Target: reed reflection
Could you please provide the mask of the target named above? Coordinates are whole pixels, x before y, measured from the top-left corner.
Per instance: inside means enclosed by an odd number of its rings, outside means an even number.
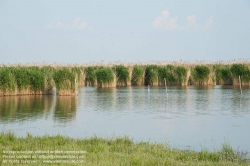
[[[116,105],[117,105],[121,108],[118,110],[117,108],[116,111],[126,111],[130,108],[131,108],[132,103],[130,102],[132,102],[131,97],[132,99],[131,87],[121,87],[117,89],[117,92],[115,96],[116,100]]]
[[[209,114],[209,112],[207,112],[211,110],[207,110],[208,108],[212,108],[212,104],[214,103],[214,95],[212,94],[214,91],[214,86],[194,86],[195,93],[195,97],[194,101],[195,105],[195,109],[197,110],[197,114]]]
[[[77,107],[77,96],[57,96],[56,99],[56,103],[54,113],[54,117],[55,121],[57,121],[61,123],[66,123],[72,121],[74,119],[75,119]]]
[[[243,112],[246,113],[246,112],[250,113],[250,94],[249,90],[250,88],[246,87],[242,87],[242,97],[241,94],[239,87],[235,86],[232,87],[234,88],[230,90],[230,95],[228,95],[229,100],[231,100],[230,105],[231,110],[232,110],[235,115],[238,115]]]
[[[10,122],[18,120],[29,120],[36,119],[41,117],[41,115],[48,113],[52,106],[53,99],[52,101],[53,96],[30,95],[29,95],[25,96],[16,96],[0,97],[0,121],[6,122]]]
[[[116,99],[117,88],[97,88],[96,91],[96,101],[92,101],[94,102],[93,105],[96,108],[93,108],[97,111],[111,111],[116,109],[116,103],[117,97]]]

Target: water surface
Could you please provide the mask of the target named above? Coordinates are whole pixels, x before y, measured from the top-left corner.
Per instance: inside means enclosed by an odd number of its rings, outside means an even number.
[[[222,143],[229,143],[235,149],[250,151],[250,88],[243,89],[243,95],[240,94],[239,87],[229,86],[210,86],[204,87],[186,86],[184,87],[168,87],[167,91],[162,87],[127,87],[104,89],[99,89],[95,87],[84,87],[79,89],[79,95],[75,97],[69,96],[18,96],[0,97],[0,131],[12,131],[19,136],[24,136],[28,133],[35,135],[52,135],[59,134],[77,138],[83,138],[95,136],[107,138],[122,136],[128,136],[135,141],[146,141],[162,143],[168,143],[175,148],[182,149],[203,150],[201,149],[215,150],[220,149]]]

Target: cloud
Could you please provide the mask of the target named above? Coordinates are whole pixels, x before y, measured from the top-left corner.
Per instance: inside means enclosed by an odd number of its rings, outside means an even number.
[[[66,30],[84,30],[89,28],[88,24],[86,23],[88,22],[83,21],[82,22],[80,17],[78,17],[72,22],[74,23],[69,24],[65,24],[60,21],[57,21],[57,23],[53,25],[49,24],[48,24],[43,27],[47,30],[61,29]]]
[[[192,25],[196,24],[196,15],[192,14],[194,15],[187,16],[187,19],[188,25]]]
[[[204,25],[200,24],[199,25],[196,21],[196,16],[197,15],[193,14],[189,16],[187,16],[187,28],[190,29],[202,30],[206,30],[210,28],[212,26],[213,22],[213,16],[209,16],[211,17],[206,21]]]
[[[206,21],[204,28],[207,29],[211,27],[213,23],[213,18],[214,20],[213,16],[209,16],[211,17]]]
[[[177,18],[176,16],[174,17],[170,17],[170,13],[166,10],[164,10],[161,12],[161,16],[156,17],[154,21],[152,22],[153,28],[157,29],[157,28],[161,29],[170,30],[178,29],[178,25],[175,23],[177,22]]]
[[[187,25],[185,25],[181,26],[177,24],[177,16],[173,17],[170,17],[170,12],[166,11],[168,10],[164,10],[161,12],[161,16],[157,16],[152,23],[153,28],[155,29],[172,30],[192,30],[190,29],[197,30],[206,30],[210,28],[212,26],[213,22],[213,16],[209,16],[211,17],[206,21],[204,25],[197,23],[196,19],[196,15],[194,14],[190,15],[186,17],[187,21]]]

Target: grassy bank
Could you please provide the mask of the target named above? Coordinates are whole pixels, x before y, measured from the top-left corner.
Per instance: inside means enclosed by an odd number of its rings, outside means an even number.
[[[35,94],[51,94],[53,87],[56,87],[58,95],[77,95],[79,85],[80,86],[97,86],[103,88],[121,86],[141,85],[164,86],[166,79],[166,83],[168,86],[205,85],[239,85],[239,76],[241,79],[242,86],[250,86],[250,63],[246,62],[242,62],[240,63],[173,63],[165,64],[161,63],[143,64],[110,64],[82,65],[62,66],[58,65],[30,66],[0,66],[0,96],[12,95]]]
[[[16,156],[23,157],[24,159],[24,152],[31,152],[26,156],[30,157],[22,160],[28,160],[31,162],[36,160],[36,165],[47,165],[41,163],[46,159],[31,158],[35,151],[38,154],[46,156],[53,155],[65,155],[67,151],[73,151],[78,152],[74,155],[79,157],[83,163],[82,165],[103,165],[101,166],[110,165],[160,165],[158,166],[167,165],[233,165],[250,165],[249,161],[244,159],[228,145],[223,145],[220,151],[214,152],[203,151],[199,152],[189,151],[182,151],[174,149],[162,144],[152,144],[145,142],[135,143],[126,137],[114,139],[104,139],[95,137],[87,139],[76,139],[60,136],[50,136],[36,137],[29,134],[23,138],[19,138],[10,133],[0,133],[0,155],[1,157],[0,162],[4,165],[14,165],[9,163],[3,163],[10,159],[6,156],[13,156],[13,154],[9,154],[6,152],[14,151]],[[58,163],[61,165],[80,165],[78,164],[66,164]],[[71,159],[60,159],[66,161]],[[33,164],[22,164],[25,165],[35,165]],[[57,159],[49,159],[53,161]],[[48,151],[52,152],[49,155]],[[60,152],[60,154],[55,152],[56,151]],[[58,164],[49,164],[52,165],[58,165]],[[19,163],[18,165],[23,165]]]

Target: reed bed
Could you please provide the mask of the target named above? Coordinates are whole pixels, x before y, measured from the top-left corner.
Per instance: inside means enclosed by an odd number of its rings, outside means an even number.
[[[97,85],[96,71],[98,67],[93,66],[89,66],[84,69],[85,77],[85,85],[88,86],[92,86]]]
[[[166,79],[166,83],[168,86],[205,85],[239,85],[239,76],[243,86],[250,86],[250,62],[242,60],[238,61],[232,60],[234,61],[220,62],[222,61],[212,62],[199,61],[195,63],[189,63],[184,61],[176,62],[162,62],[152,61],[148,63],[123,63],[119,61],[106,64],[102,61],[79,65],[76,64],[72,65],[48,64],[40,64],[14,65],[0,66],[0,96],[15,95],[47,95],[53,93],[53,87],[56,87],[57,95],[77,95],[78,87],[81,86],[96,86],[100,88],[122,86],[139,85],[164,86],[164,79]]]
[[[145,66],[141,65],[137,65],[133,66],[133,67],[131,79],[131,84],[134,85],[144,85],[145,83],[144,84],[145,76]]]
[[[117,82],[116,80],[117,87],[118,86],[126,86],[131,85],[130,76],[131,75],[128,68],[122,65],[117,65],[113,66],[113,69],[116,75]]]
[[[113,68],[107,67],[100,67],[96,70],[95,75],[96,73],[97,85],[97,86],[101,88],[110,87],[116,87],[116,82],[115,75],[112,69]]]
[[[77,95],[77,78],[76,74],[74,74],[71,70],[71,68],[67,68],[63,67],[65,68],[56,69],[53,75],[53,78],[55,82],[57,92],[57,95]]]

